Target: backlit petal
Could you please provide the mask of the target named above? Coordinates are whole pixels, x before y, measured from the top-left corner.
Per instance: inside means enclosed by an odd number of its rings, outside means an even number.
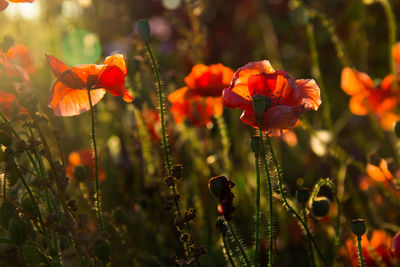
[[[175,91],[168,95],[168,100],[172,103],[182,103],[188,100],[188,96],[190,93],[189,94],[189,89],[188,87],[184,87]]]
[[[241,96],[237,94],[228,88],[227,88],[223,90],[223,101],[224,105],[229,107],[232,108],[239,108],[243,110],[249,105],[253,105],[252,104],[251,100],[244,98]]]
[[[65,63],[55,57],[51,55],[45,54],[47,61],[53,73],[56,77],[58,77],[65,71],[69,69],[65,64]]]
[[[349,102],[349,107],[351,112],[356,115],[363,116],[364,116],[368,114],[368,110],[365,105],[364,102],[366,100],[363,94],[360,94],[352,96]]]
[[[0,12],[7,8],[9,4],[4,0],[0,0]]]
[[[299,98],[301,102],[300,104],[303,104],[305,109],[311,110],[318,110],[318,108],[321,103],[320,89],[316,83],[313,79],[298,79],[300,80],[296,80],[296,83],[300,92],[300,96]]]
[[[372,81],[368,75],[362,72],[359,72],[350,68],[347,67],[342,70],[341,79],[341,87],[346,94],[350,95],[354,95],[373,87],[373,85]]]
[[[121,54],[116,54],[106,58],[104,62],[104,65],[117,66],[122,72],[126,77],[127,72],[126,61],[123,55]]]

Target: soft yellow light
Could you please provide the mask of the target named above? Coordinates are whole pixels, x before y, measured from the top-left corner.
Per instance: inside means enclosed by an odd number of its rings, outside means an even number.
[[[41,14],[41,6],[40,1],[36,1],[32,3],[22,3],[14,4],[10,3],[8,7],[4,12],[4,14],[13,20],[23,19],[26,20],[33,20],[39,18]]]

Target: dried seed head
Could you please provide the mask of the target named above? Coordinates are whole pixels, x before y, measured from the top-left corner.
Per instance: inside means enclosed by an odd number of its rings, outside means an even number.
[[[313,216],[318,217],[323,217],[327,215],[329,211],[330,207],[330,202],[328,198],[323,196],[321,197],[317,197],[312,201],[311,208],[311,212]]]
[[[351,227],[352,231],[357,237],[361,237],[366,231],[366,227],[365,220],[361,219],[356,219],[351,221]]]

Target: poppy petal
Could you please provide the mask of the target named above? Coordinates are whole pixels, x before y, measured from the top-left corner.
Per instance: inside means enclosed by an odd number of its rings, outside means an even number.
[[[360,94],[352,96],[349,102],[349,107],[351,112],[356,115],[363,116],[367,115],[368,114],[368,110],[364,104],[365,98],[363,94]]]
[[[396,43],[392,50],[392,53],[395,60],[399,65],[400,63],[400,42]]]
[[[90,105],[87,90],[76,89],[72,89],[68,87],[61,83],[56,83],[52,90],[54,98],[50,98],[49,108],[50,107],[53,109],[56,116],[72,116],[77,115],[90,110]],[[104,96],[107,90],[100,88],[102,89],[98,89],[90,90],[91,96],[91,101],[93,106],[97,104]]]
[[[9,2],[18,3],[32,3],[36,0],[8,0]]]
[[[104,65],[117,66],[122,72],[126,77],[127,72],[126,61],[123,55],[121,54],[116,54],[106,58],[104,62]]]
[[[214,98],[210,97],[208,98],[212,99],[213,113],[213,115],[219,117],[217,116],[222,116],[223,112],[223,102],[222,97],[220,97]]]
[[[188,87],[184,87],[175,91],[168,95],[168,100],[172,103],[182,103],[186,101],[192,95]]]
[[[389,131],[393,131],[395,124],[400,118],[399,116],[394,113],[390,112],[386,113],[385,113],[378,116],[380,124],[383,130]]]
[[[362,72],[359,72],[348,67],[347,67],[342,70],[341,79],[341,87],[346,94],[350,95],[354,95],[368,89],[373,87],[373,84],[371,78],[366,74]]]
[[[229,88],[225,88],[223,92],[223,104],[231,108],[239,108],[244,110],[247,106],[252,105],[252,104],[251,100],[244,98],[231,90]]]
[[[125,82],[125,76],[124,72],[117,66],[115,65],[105,65],[102,70],[97,82],[97,86],[106,88],[107,89],[110,87],[124,86]]]
[[[65,71],[69,69],[65,64],[65,63],[55,57],[51,55],[45,54],[47,61],[53,73],[56,77],[58,77]]]
[[[301,103],[299,104],[303,104],[305,109],[310,110],[317,110],[321,103],[320,89],[316,83],[315,80],[311,79],[300,79],[295,81],[300,91],[300,95]]]
[[[0,11],[2,11],[6,9],[8,7],[9,3],[4,0],[0,0]]]

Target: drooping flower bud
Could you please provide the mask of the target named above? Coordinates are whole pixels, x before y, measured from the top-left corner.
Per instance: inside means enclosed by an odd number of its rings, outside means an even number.
[[[141,38],[145,41],[149,41],[148,40],[150,36],[150,26],[148,21],[143,19],[136,22],[136,29],[139,36]]]
[[[327,215],[329,211],[330,207],[330,202],[328,198],[323,196],[321,197],[317,197],[312,201],[311,208],[311,212],[313,216],[318,217],[323,217]]]
[[[351,227],[352,231],[357,237],[361,237],[366,231],[366,227],[365,220],[361,219],[356,219],[351,221]]]

